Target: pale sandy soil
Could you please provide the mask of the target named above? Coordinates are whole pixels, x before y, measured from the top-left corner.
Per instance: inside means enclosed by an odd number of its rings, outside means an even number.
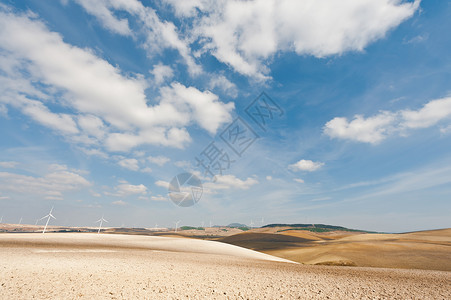
[[[7,299],[284,299],[451,299],[451,272],[412,270],[378,269],[351,267],[309,266],[280,261],[276,258],[237,247],[209,241],[142,236],[113,235],[81,233],[52,233],[48,234],[0,234],[0,299]]]

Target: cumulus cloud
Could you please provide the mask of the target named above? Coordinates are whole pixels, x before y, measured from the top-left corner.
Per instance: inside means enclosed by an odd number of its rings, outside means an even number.
[[[134,0],[123,1],[121,0],[108,0],[91,2],[86,0],[78,0],[82,7],[89,13],[96,17],[104,27],[114,32],[125,36],[130,35],[130,29],[127,19],[119,19],[114,16],[114,10],[122,13],[126,13],[135,18],[137,28],[133,32],[135,36],[143,36],[144,41],[141,46],[148,50],[149,56],[153,56],[158,53],[167,48],[176,50],[183,59],[188,68],[189,74],[194,75],[202,74],[202,67],[195,62],[188,43],[183,39],[179,35],[177,27],[170,21],[161,19],[153,8],[144,6],[140,1]]]
[[[155,185],[168,189],[166,188],[169,188],[169,182],[161,180],[159,180],[155,182]]]
[[[250,188],[250,187],[259,183],[257,179],[250,177],[244,180],[238,178],[234,175],[218,175],[214,177],[216,178],[215,182],[206,182],[204,185],[205,190],[208,192],[214,192],[215,190],[238,189],[245,190]]]
[[[212,76],[209,83],[209,88],[213,90],[217,88],[223,91],[224,93],[233,98],[237,98],[238,92],[236,85],[227,79],[225,76],[221,75],[215,75],[217,76]]]
[[[129,159],[122,159],[117,163],[122,167],[131,170],[135,171],[139,170],[139,163],[137,159],[131,158]]]
[[[128,204],[128,203],[122,200],[116,200],[118,201],[113,201],[112,203],[113,205],[124,206]]]
[[[5,168],[14,168],[19,164],[18,162],[10,161],[2,161],[4,162],[0,162],[0,167]]]
[[[108,9],[107,4],[108,6],[108,1],[100,1],[80,0],[76,0],[87,12],[93,15],[99,19],[104,26],[106,28],[110,30],[115,33],[123,35],[131,35],[131,30],[129,27],[127,19],[120,19],[114,16],[112,12]]]
[[[153,201],[168,201],[168,198],[161,195],[156,195],[158,196],[152,196],[149,198]]]
[[[27,15],[17,15],[2,7],[0,11],[0,67],[3,72],[0,76],[0,104],[14,106],[40,124],[60,133],[73,142],[103,147],[109,151],[128,151],[135,147],[146,144],[182,148],[192,140],[186,128],[194,123],[214,134],[221,124],[230,120],[230,113],[234,107],[233,103],[222,103],[217,96],[208,91],[201,91],[193,87],[187,87],[180,83],[175,83],[160,90],[159,102],[151,106],[145,94],[147,86],[142,75],[122,75],[121,70],[98,56],[88,49],[82,49],[65,43],[60,35],[49,30],[44,23]],[[73,113],[62,113],[53,111],[46,104],[51,99],[55,105],[70,109]],[[137,9],[130,3],[111,2],[112,8]]]
[[[131,184],[126,181],[120,181],[118,185],[113,189],[115,190],[113,193],[109,192],[104,192],[107,196],[124,197],[134,195],[146,195],[148,190],[147,187],[142,184],[136,185]]]
[[[158,156],[152,157],[154,156],[150,156],[146,159],[150,162],[157,165],[162,166],[168,162],[171,160],[167,157],[163,156]]]
[[[366,119],[360,115],[356,115],[353,120],[349,122],[346,118],[341,117],[337,117],[326,123],[323,132],[333,138],[350,139],[362,142],[376,144],[385,139],[391,128],[393,123],[396,119],[394,114],[387,112],[383,112],[375,116],[367,118]]]
[[[323,166],[325,164],[321,162],[315,162],[310,160],[306,160],[302,159],[294,164],[290,165],[289,168],[294,171],[303,171],[312,172],[317,170]]]
[[[192,32],[203,45],[202,51],[211,53],[220,61],[230,66],[236,71],[242,74],[263,80],[267,78],[268,70],[263,62],[279,51],[293,51],[300,55],[312,55],[318,57],[341,54],[347,51],[361,51],[370,43],[383,37],[391,29],[413,15],[418,8],[420,1],[406,2],[387,0],[376,1],[368,0],[357,1],[353,0],[339,1],[329,0],[325,1],[307,0],[303,1],[289,0],[220,1],[213,2],[207,1],[180,1],[166,0],[172,5],[177,16],[193,19]]]
[[[402,124],[401,125],[406,128],[426,128],[435,125],[442,120],[451,118],[451,97],[446,97],[448,98],[444,98],[431,101],[424,105],[421,109],[417,110],[405,110],[401,111]]]
[[[51,200],[62,200],[65,192],[80,190],[91,185],[91,183],[78,173],[62,168],[57,169],[50,167],[50,172],[42,176],[37,176],[25,175],[8,172],[0,172],[0,189],[4,192],[16,193],[40,197]]]
[[[195,88],[191,87],[186,87],[179,83],[174,83],[169,87],[163,87],[161,90],[162,104],[171,104],[177,107],[181,114],[182,119],[189,120],[189,118],[193,118],[199,125],[201,127],[213,134],[215,133],[221,124],[231,121],[231,116],[230,112],[234,109],[234,102],[224,103],[220,102],[218,96],[210,92],[201,92]]]
[[[405,135],[409,130],[425,128],[431,127],[447,120],[451,120],[451,97],[442,98],[430,101],[421,108],[416,110],[407,109],[394,112],[381,112],[374,116],[366,118],[360,115],[356,115],[353,120],[349,121],[343,117],[337,117],[326,123],[324,127],[324,133],[332,138],[344,139],[361,142],[376,144],[387,138],[389,135],[398,134]]]
[[[293,180],[298,183],[304,183],[304,180],[299,178],[294,178]]]
[[[153,70],[151,72],[154,77],[155,82],[158,86],[159,85],[165,81],[167,79],[169,79],[173,77],[173,71],[171,67],[158,63],[160,64],[155,65]]]

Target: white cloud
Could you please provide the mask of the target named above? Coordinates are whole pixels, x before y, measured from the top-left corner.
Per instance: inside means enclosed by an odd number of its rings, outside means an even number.
[[[448,125],[448,126],[440,128],[440,132],[443,134],[446,134],[451,133],[451,125]]]
[[[7,117],[8,113],[8,109],[4,104],[0,104],[0,115],[4,117]]]
[[[78,148],[84,153],[90,156],[97,156],[103,158],[108,158],[108,155],[102,151],[98,149],[91,149],[80,147]]]
[[[113,201],[112,203],[113,205],[124,206],[128,204],[128,203],[122,200],[116,200],[118,201]]]
[[[299,178],[294,178],[293,180],[298,183],[304,183],[304,180]]]
[[[14,168],[19,164],[18,162],[10,161],[2,161],[4,162],[0,162],[0,167],[5,168]]]
[[[231,116],[230,112],[234,109],[234,102],[224,103],[220,102],[216,95],[208,91],[202,92],[192,87],[186,87],[179,83],[174,83],[169,87],[163,87],[161,90],[162,104],[172,104],[180,111],[183,119],[193,119],[203,128],[213,134],[215,133],[221,124],[231,121]]]
[[[405,135],[408,130],[432,127],[440,122],[451,120],[451,97],[447,97],[439,99],[432,100],[419,109],[415,110],[406,109],[395,112],[381,112],[377,115],[366,118],[357,114],[351,122],[342,117],[337,117],[326,123],[324,127],[324,133],[333,138],[345,139],[373,144],[377,144],[389,136],[395,133]]]
[[[416,44],[424,42],[428,40],[429,38],[429,34],[427,33],[419,35],[418,35],[408,40],[404,41],[405,44]]]
[[[401,111],[402,118],[402,122],[401,126],[408,128],[425,128],[430,127],[436,124],[440,121],[451,117],[451,97],[446,97],[448,98],[444,98],[431,101],[424,105],[421,109],[417,110],[405,110]]]
[[[148,159],[148,161],[154,164],[156,164],[160,166],[162,166],[171,160],[167,157],[163,156],[156,156],[154,157],[150,156],[146,159]]]
[[[403,21],[412,16],[419,6],[420,1],[406,2],[387,0],[374,1],[370,0],[356,1],[352,0],[340,1],[330,0],[326,1],[308,0],[301,1],[293,0],[218,1],[214,2],[204,1],[179,1],[167,0],[175,9],[176,15],[190,18],[195,17],[191,29],[203,45],[203,52],[208,51],[219,60],[229,65],[239,73],[259,79],[265,79],[268,71],[263,62],[279,51],[293,51],[300,55],[312,55],[318,57],[341,54],[347,51],[361,51],[370,43],[383,37],[391,29],[397,26]]]
[[[119,165],[124,168],[135,171],[139,170],[139,163],[137,159],[131,158],[129,159],[123,159],[118,162]]]
[[[148,167],[144,167],[146,168],[141,169],[141,172],[146,173],[152,173],[152,169]]]
[[[310,160],[306,160],[302,159],[294,164],[290,165],[289,166],[290,169],[294,171],[303,171],[312,172],[317,170],[323,166],[325,164],[321,162],[315,162]]]
[[[209,85],[209,88],[213,90],[216,88],[218,88],[224,92],[226,94],[233,98],[237,98],[238,92],[236,85],[227,79],[225,76],[221,75],[217,75],[211,77]]]
[[[215,191],[213,190],[236,189],[240,189],[244,190],[248,189],[252,186],[259,183],[257,179],[249,177],[244,180],[240,179],[233,175],[215,175],[216,181],[214,182],[206,182],[203,187],[207,190]]]
[[[188,169],[192,167],[191,163],[188,161],[177,161],[173,163],[175,164],[174,165],[180,168]]]
[[[114,193],[108,192],[104,192],[107,196],[124,197],[134,195],[143,195],[147,194],[147,187],[142,184],[136,185],[131,184],[125,181],[120,181],[120,185],[119,183],[114,189],[115,191]]]
[[[0,67],[4,73],[0,75],[0,104],[14,106],[37,122],[54,130],[69,138],[71,142],[91,145],[95,148],[104,147],[110,151],[128,151],[134,147],[146,144],[182,148],[192,140],[185,126],[196,124],[214,134],[222,123],[230,121],[230,113],[234,107],[233,103],[222,103],[217,96],[207,91],[203,92],[193,87],[187,87],[179,83],[175,83],[160,90],[160,102],[150,106],[145,92],[147,85],[142,75],[122,75],[121,70],[100,58],[88,49],[82,49],[65,43],[60,35],[49,31],[43,22],[32,18],[27,15],[15,15],[3,7],[0,11]],[[126,9],[143,9],[140,2],[121,3],[113,1],[109,5],[114,8],[120,7]],[[59,105],[66,110],[70,109],[74,113],[56,113],[43,103],[52,100],[55,107]]]
[[[366,119],[359,115],[356,115],[353,120],[349,122],[346,118],[341,117],[337,117],[326,123],[324,127],[324,133],[333,138],[349,139],[362,142],[376,144],[386,138],[390,131],[392,124],[396,119],[394,114],[387,112],[383,112],[378,115]]]
[[[169,186],[169,182],[161,180],[159,180],[155,182],[155,185],[162,187],[167,189]]]
[[[81,129],[86,133],[99,139],[103,138],[106,132],[105,133],[106,130],[105,125],[101,119],[95,116],[91,115],[83,115],[78,117],[78,124]]]
[[[266,176],[266,178],[269,182],[270,181],[273,179],[272,176]]]
[[[156,84],[159,85],[165,81],[166,79],[170,79],[174,76],[173,71],[171,67],[158,63],[160,64],[155,65],[153,70],[150,72],[153,74],[154,78]]]
[[[98,18],[105,27],[113,32],[123,35],[131,35],[131,31],[129,27],[127,19],[120,19],[116,18],[108,8],[108,1],[100,1],[80,0],[76,0],[87,12],[93,15]]]
[[[149,198],[153,201],[168,201],[168,198],[164,196],[160,195],[156,195],[158,196],[152,196]]]
[[[50,167],[50,173],[43,176],[32,176],[6,172],[0,172],[0,189],[4,192],[8,192],[24,194],[32,196],[37,196],[53,200],[62,200],[65,192],[80,190],[91,185],[91,183],[82,176],[76,173],[67,170],[63,168],[57,169]]]
[[[149,56],[153,56],[162,50],[167,48],[176,50],[183,59],[188,68],[190,75],[197,75],[202,72],[202,68],[195,62],[188,44],[183,39],[179,37],[178,30],[174,24],[167,20],[161,21],[155,10],[150,7],[146,7],[140,2],[136,0],[130,0],[126,1],[118,0],[112,0],[98,1],[94,4],[86,0],[80,1],[80,3],[85,9],[89,13],[98,18],[101,23],[105,28],[122,35],[129,35],[130,30],[126,19],[119,20],[112,15],[114,10],[127,13],[135,18],[137,29],[133,32],[135,36],[144,36],[144,42],[142,42],[142,46],[147,49]]]
[[[39,123],[55,130],[70,134],[75,134],[79,132],[75,122],[71,116],[67,114],[60,114],[51,112],[44,104],[38,101],[32,100],[25,100],[25,99],[21,102],[23,103],[22,112],[30,117]]]

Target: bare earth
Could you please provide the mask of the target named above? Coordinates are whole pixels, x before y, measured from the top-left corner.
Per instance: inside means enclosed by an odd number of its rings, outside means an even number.
[[[419,270],[405,270],[350,267],[310,266],[281,261],[281,259],[231,245],[211,241],[147,236],[113,235],[86,233],[63,233],[33,234],[24,233],[20,234],[0,234],[0,299],[233,299],[430,299],[451,299],[451,272]]]
[[[303,230],[292,230],[280,232],[274,232],[261,228],[227,237],[221,238],[221,241],[259,251],[305,264],[338,265],[387,268],[420,269],[429,270],[451,271],[451,229],[432,230],[399,234],[373,234],[354,232],[332,232],[316,233]]]

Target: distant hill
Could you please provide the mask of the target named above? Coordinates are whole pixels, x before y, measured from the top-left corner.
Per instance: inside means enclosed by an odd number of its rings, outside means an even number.
[[[292,230],[305,230],[317,232],[336,231],[348,231],[359,232],[374,233],[376,232],[364,231],[365,230],[350,229],[345,227],[332,225],[320,224],[269,224],[261,227],[264,228],[285,227],[291,227],[290,229],[286,229],[281,231]]]
[[[232,223],[226,226],[227,227],[233,228],[248,227],[247,225],[239,223]]]

